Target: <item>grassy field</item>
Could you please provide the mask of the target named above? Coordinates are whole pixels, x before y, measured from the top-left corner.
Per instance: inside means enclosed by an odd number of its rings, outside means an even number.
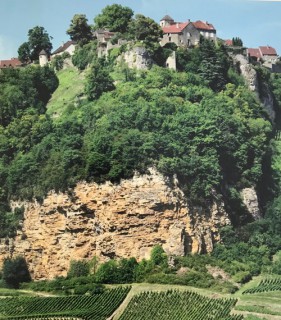
[[[40,296],[44,297],[49,296],[56,296],[56,295],[46,292],[37,292],[29,290],[20,290],[4,288],[0,288],[0,298],[12,297],[27,296]]]
[[[266,278],[270,278],[271,276],[264,275],[266,276],[260,276],[255,278],[240,289],[234,296],[238,298],[238,302],[235,307],[236,312],[244,314],[245,319],[249,320],[260,319],[272,319],[281,320],[281,291],[265,292],[261,293],[249,294],[241,294],[247,289],[254,288],[259,284],[262,279]]]

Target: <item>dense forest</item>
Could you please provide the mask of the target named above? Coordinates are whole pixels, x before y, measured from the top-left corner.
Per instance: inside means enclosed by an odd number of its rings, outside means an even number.
[[[281,221],[280,168],[279,142],[273,138],[278,134],[278,120],[281,104],[281,75],[271,74],[261,67],[256,67],[258,74],[274,95],[277,118],[276,123],[271,122],[258,97],[248,89],[237,67],[223,44],[202,39],[199,46],[188,50],[171,46],[161,48],[157,41],[162,32],[157,23],[141,15],[135,15],[127,8],[122,10],[123,21],[113,18],[109,8],[95,18],[95,28],[108,27],[117,32],[114,41],[126,38],[127,44],[111,51],[107,59],[97,57],[97,42],[87,30],[87,22],[83,15],[77,15],[73,18],[68,34],[79,43],[71,61],[85,77],[84,93],[74,101],[67,101],[68,105],[59,118],[52,117],[47,111],[48,101],[59,84],[56,72],[63,66],[63,61],[67,56],[55,59],[50,66],[41,67],[35,64],[17,69],[1,69],[0,74],[0,211],[1,237],[13,237],[23,212],[19,209],[12,213],[8,203],[14,199],[41,201],[50,190],[63,191],[71,189],[80,180],[100,182],[108,181],[117,182],[122,178],[131,178],[135,170],[144,174],[149,167],[155,167],[166,176],[177,175],[180,185],[191,205],[206,207],[215,199],[224,201],[234,227],[228,227],[221,231],[222,243],[217,245],[211,257],[202,259],[210,259],[210,264],[215,259],[232,274],[243,271],[248,275],[258,274],[264,266],[269,266],[272,255],[281,249],[280,230]],[[156,62],[150,69],[145,71],[129,69],[124,62],[117,59],[119,55],[135,45],[144,46]],[[256,222],[250,221],[240,198],[240,191],[246,187],[254,187],[258,192],[265,218]],[[176,50],[178,71],[166,69],[163,64],[172,50]],[[281,259],[275,262],[275,271],[281,274]],[[180,260],[179,266],[189,266],[193,260]],[[77,27],[79,19],[84,23],[84,29],[79,31]],[[163,270],[167,269],[166,263],[158,280],[164,282]],[[204,261],[197,266],[202,271]],[[145,279],[142,273],[139,279]]]

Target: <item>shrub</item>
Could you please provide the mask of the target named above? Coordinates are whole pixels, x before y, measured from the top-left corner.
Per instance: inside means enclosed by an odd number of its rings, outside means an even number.
[[[252,278],[252,276],[250,272],[244,271],[242,271],[237,273],[233,276],[233,280],[236,282],[243,284],[249,282]]]
[[[27,282],[31,281],[31,277],[28,268],[26,261],[23,257],[19,256],[13,259],[9,258],[5,259],[3,265],[3,276],[2,274],[3,280],[8,287],[13,288],[19,288],[19,284],[22,282]]]
[[[89,273],[89,264],[85,261],[74,261],[74,260],[70,262],[70,266],[69,270],[67,274],[67,278],[79,277],[83,276],[87,276]]]

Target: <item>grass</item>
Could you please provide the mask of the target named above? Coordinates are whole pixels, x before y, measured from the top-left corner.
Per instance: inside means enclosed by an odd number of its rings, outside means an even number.
[[[266,275],[262,275],[257,277],[253,278],[253,280],[246,284],[237,292],[233,296],[239,298],[238,302],[235,307],[235,311],[241,313],[245,316],[245,320],[272,319],[281,320],[281,291],[265,292],[262,293],[248,294],[243,295],[242,293],[247,289],[254,288],[259,284],[262,279],[269,278],[274,278],[274,276]]]
[[[65,114],[74,109],[79,103],[81,101],[84,89],[85,79],[85,72],[80,72],[74,67],[70,67],[66,69],[60,70],[57,74],[59,81],[59,86],[55,92],[53,93],[52,97],[47,105],[47,113],[55,119],[59,119]]]
[[[15,297],[25,295],[23,296],[30,295],[35,295],[35,293],[33,292],[29,292],[13,289],[4,288],[0,288],[0,298],[11,297]]]

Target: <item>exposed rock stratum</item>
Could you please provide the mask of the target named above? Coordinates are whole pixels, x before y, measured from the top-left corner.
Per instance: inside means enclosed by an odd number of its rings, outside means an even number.
[[[154,169],[150,169],[150,173],[143,175],[135,174],[132,179],[123,180],[117,185],[108,182],[103,184],[81,182],[72,190],[66,193],[58,193],[50,192],[41,205],[37,201],[25,202],[25,218],[21,229],[15,239],[1,240],[0,249],[0,258],[3,262],[4,257],[21,255],[26,258],[33,279],[48,279],[66,275],[71,260],[90,259],[95,256],[99,257],[102,262],[110,258],[135,257],[139,260],[143,258],[149,258],[152,247],[157,244],[161,244],[167,253],[173,255],[183,255],[188,252],[198,253],[212,251],[214,242],[219,240],[218,228],[231,224],[222,202],[210,204],[209,209],[195,208],[189,208],[188,201],[179,187],[176,178],[170,179],[166,178]],[[12,203],[14,208],[22,203]]]

